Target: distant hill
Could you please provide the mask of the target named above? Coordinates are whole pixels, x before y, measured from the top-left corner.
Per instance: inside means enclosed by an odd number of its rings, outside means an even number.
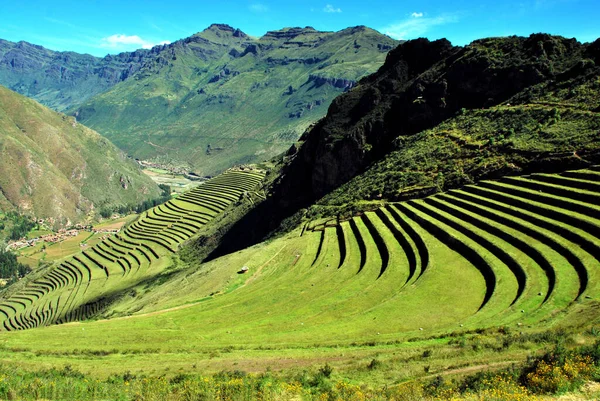
[[[131,155],[144,159],[156,159],[162,162],[188,165],[203,175],[215,173],[237,163],[252,162],[272,156],[287,149],[309,125],[324,115],[333,98],[353,87],[360,78],[377,70],[384,62],[387,52],[399,43],[367,27],[350,28],[337,32],[322,32],[309,28],[289,28],[268,33],[257,39],[229,26],[216,24],[195,35],[161,48],[152,60],[146,59],[141,69],[131,77],[70,111],[81,122],[97,130]]]
[[[84,220],[87,214],[94,209],[119,205],[138,204],[145,200],[157,198],[160,194],[160,188],[142,173],[136,163],[129,159],[108,140],[92,130],[76,122],[74,118],[51,110],[34,101],[0,86],[0,200],[0,212],[15,210],[34,217],[47,219],[59,226]]]
[[[101,58],[69,52],[56,52],[25,42],[16,43],[0,40],[0,84],[36,100],[47,106],[76,116],[78,120],[96,130],[134,157],[191,168],[203,175],[216,173],[236,163],[251,162],[267,158],[286,150],[309,125],[323,116],[333,98],[354,86],[360,78],[376,71],[384,62],[387,52],[400,42],[363,26],[345,29],[338,32],[321,32],[311,28],[290,28],[269,32],[260,38],[254,38],[227,25],[214,24],[203,31],[171,44]]]
[[[155,57],[162,47],[158,46],[151,50],[143,50],[115,55],[108,55],[103,58],[72,52],[57,52],[32,44],[23,41],[16,43],[0,39],[0,84],[12,90],[36,100],[41,103],[58,111],[63,111],[69,107],[79,104],[91,97],[104,91],[131,76],[140,69],[145,61]]]

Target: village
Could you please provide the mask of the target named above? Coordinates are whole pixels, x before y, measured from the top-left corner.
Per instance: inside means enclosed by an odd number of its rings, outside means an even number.
[[[51,244],[59,243],[68,239],[76,236],[85,231],[91,233],[98,234],[102,233],[107,234],[114,234],[119,232],[121,228],[95,228],[90,225],[85,225],[78,224],[73,227],[66,229],[61,229],[56,232],[29,239],[25,238],[22,238],[18,240],[9,242],[7,248],[9,250],[20,250],[25,248],[35,246],[38,242],[43,242]],[[104,240],[105,236],[100,239]],[[83,247],[85,244],[81,244]]]

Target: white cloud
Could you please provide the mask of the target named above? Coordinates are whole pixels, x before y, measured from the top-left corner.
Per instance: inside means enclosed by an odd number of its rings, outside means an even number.
[[[327,13],[340,13],[342,12],[341,8],[337,8],[330,4],[328,4],[324,7],[323,11]]]
[[[254,3],[249,6],[249,8],[252,12],[259,13],[265,13],[269,11],[269,7],[264,4],[258,3]]]
[[[115,34],[101,39],[100,47],[117,50],[134,50],[140,48],[149,49],[157,45],[170,44],[170,41],[161,41],[157,43],[145,40],[138,36],[134,35]]]
[[[414,17],[412,14],[410,18],[389,25],[382,28],[380,31],[395,39],[402,40],[410,39],[420,37],[426,34],[431,28],[442,25],[458,22],[458,17],[455,15],[448,14],[435,17]]]
[[[423,17],[424,14],[421,12],[413,12],[411,15],[411,17],[415,18],[419,18]]]

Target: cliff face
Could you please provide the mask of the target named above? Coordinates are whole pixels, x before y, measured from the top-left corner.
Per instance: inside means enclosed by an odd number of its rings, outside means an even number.
[[[526,38],[518,37],[483,39],[464,47],[454,47],[446,40],[430,41],[422,39],[406,42],[389,52],[385,64],[375,73],[362,79],[352,90],[337,97],[331,104],[325,117],[304,133],[299,143],[290,148],[283,160],[279,174],[271,180],[271,196],[243,219],[229,232],[214,255],[227,253],[258,241],[281,226],[292,227],[298,222],[301,208],[309,208],[317,201],[327,207],[365,199],[394,198],[408,187],[415,185],[414,195],[428,193],[420,189],[432,184],[443,186],[441,171],[447,183],[459,185],[482,176],[497,176],[522,167],[531,171],[544,167],[536,160],[550,148],[572,149],[564,132],[582,131],[576,147],[592,153],[599,147],[593,140],[598,119],[589,117],[589,111],[600,111],[600,99],[597,82],[600,40],[587,46],[566,38],[537,34]],[[561,112],[553,105],[560,99],[567,100],[566,110],[580,110],[564,113],[563,121],[556,123]],[[452,130],[465,136],[453,137]],[[581,122],[580,114],[587,116],[585,123]],[[495,105],[506,104],[497,111]],[[467,144],[465,137],[476,142]],[[519,107],[508,106],[509,101]]]
[[[380,158],[392,149],[392,140],[400,136],[409,136],[435,126],[463,109],[485,108],[501,103],[529,87],[553,79],[578,64],[587,48],[574,40],[539,34],[527,38],[517,37],[478,40],[465,47],[454,47],[447,40],[430,41],[422,39],[406,42],[390,52],[383,67],[376,73],[360,81],[357,87],[335,99],[330,106],[327,116],[301,138],[302,144],[284,169],[284,177],[275,188],[275,197],[284,207],[306,204],[321,197],[359,173],[370,163]]]

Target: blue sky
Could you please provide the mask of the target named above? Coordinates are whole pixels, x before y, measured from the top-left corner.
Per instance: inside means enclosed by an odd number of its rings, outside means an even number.
[[[307,0],[300,2],[287,2],[263,0],[216,1],[184,0],[159,1],[155,0],[82,0],[28,1],[0,0],[0,38],[14,41],[25,40],[55,50],[69,50],[101,56],[174,41],[191,35],[204,29],[212,23],[226,23],[254,36],[260,36],[268,31],[290,26],[311,26],[320,30],[339,30],[349,26],[365,25],[398,39],[425,37],[432,39],[447,37],[453,44],[464,45],[477,38],[493,36],[526,35],[535,32],[545,32],[576,38],[581,41],[593,41],[600,36],[600,0],[455,0],[399,0],[393,1],[371,0],[367,1]]]

